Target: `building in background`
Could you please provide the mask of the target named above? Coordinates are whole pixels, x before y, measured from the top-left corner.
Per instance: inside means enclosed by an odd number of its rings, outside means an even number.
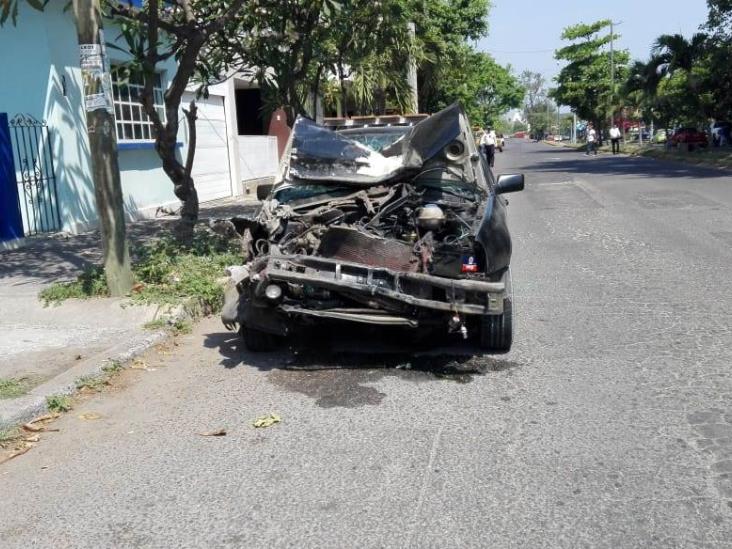
[[[59,231],[78,232],[93,228],[97,222],[86,125],[76,29],[72,14],[64,10],[65,2],[51,2],[43,13],[22,4],[17,28],[7,24],[0,34],[0,49],[5,83],[0,89],[0,113],[5,113],[9,122],[5,132],[0,129],[0,173],[15,174],[0,179],[0,198],[0,241],[16,240],[15,236]],[[278,168],[277,140],[267,135],[268,120],[262,119],[260,90],[244,78],[234,77],[212,87],[207,98],[198,100],[197,146],[193,174],[201,202],[245,194],[258,181],[274,177]],[[133,76],[126,82],[121,81],[119,67],[127,61],[123,52],[108,48],[112,71],[116,129],[125,211],[130,220],[153,216],[162,208],[176,209],[179,204],[155,150],[152,128],[138,101],[142,83]],[[161,64],[155,91],[156,104],[162,109],[164,93],[176,68],[173,60]],[[187,154],[188,139],[186,123],[181,123],[179,146],[182,157]],[[120,32],[107,22],[106,39],[113,42]],[[196,97],[191,90],[184,97],[184,105]],[[23,227],[12,227],[18,212]],[[16,205],[9,197],[17,194]]]

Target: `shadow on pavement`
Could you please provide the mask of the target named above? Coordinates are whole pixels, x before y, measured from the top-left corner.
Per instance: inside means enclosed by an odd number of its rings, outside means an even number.
[[[242,339],[236,332],[207,334],[204,345],[209,348],[217,349],[222,358],[220,364],[226,368],[251,367],[268,373],[267,380],[285,391],[302,394],[314,399],[317,405],[324,408],[346,407],[351,408],[369,405],[378,405],[386,395],[371,384],[388,377],[419,383],[443,380],[459,383],[471,383],[475,377],[520,367],[516,362],[483,355],[475,348],[454,345],[450,347],[430,347],[409,343],[391,341],[397,334],[385,332],[378,338],[371,335],[361,337],[358,341],[342,338],[340,332],[328,337],[297,341],[289,348],[270,353],[252,353],[246,350]]]
[[[668,160],[657,160],[643,157],[615,156],[607,154],[601,154],[589,157],[585,155],[583,150],[563,148],[532,150],[527,157],[528,164],[524,167],[528,171],[550,173],[555,172],[594,175],[605,175],[668,179],[679,178],[692,178],[717,179],[730,178],[732,173],[724,170],[699,166]],[[549,155],[561,158],[557,159],[546,160],[544,155]],[[542,159],[537,161],[533,155],[542,155]]]
[[[0,251],[0,282],[17,286],[73,279],[86,269],[102,262],[101,241],[100,232],[96,230],[76,235],[70,235],[63,233],[30,238],[24,247],[14,250]],[[163,218],[138,221],[127,225],[129,243],[133,245],[143,243],[173,229],[177,219],[171,215]],[[229,199],[221,202],[201,205],[201,223],[206,224],[210,218],[224,218],[252,213],[257,206],[251,202],[244,203]]]
[[[278,369],[305,371],[344,369],[385,369],[427,373],[435,377],[451,378],[451,376],[480,375],[493,371],[502,371],[519,365],[492,355],[486,355],[472,342],[463,343],[445,339],[429,344],[413,341],[402,332],[386,330],[358,335],[346,329],[339,328],[334,332],[331,328],[327,334],[303,335],[283,345],[282,349],[269,353],[252,353],[245,348],[243,340],[237,332],[212,333],[205,336],[204,346],[218,350],[222,358],[221,365],[226,368],[234,368],[244,365],[252,366],[263,371]]]

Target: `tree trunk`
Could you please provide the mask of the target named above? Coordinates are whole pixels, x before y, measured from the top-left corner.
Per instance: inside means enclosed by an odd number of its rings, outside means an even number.
[[[105,275],[111,296],[123,296],[131,291],[133,280],[129,251],[127,243],[123,196],[120,177],[111,91],[111,81],[105,56],[99,0],[73,0],[73,8],[76,19],[78,39],[82,56],[82,66],[87,124],[96,204],[101,230]]]

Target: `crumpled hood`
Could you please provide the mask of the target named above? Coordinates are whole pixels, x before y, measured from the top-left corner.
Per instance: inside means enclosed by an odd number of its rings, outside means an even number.
[[[298,117],[294,125],[289,166],[289,177],[303,181],[332,182],[340,184],[367,185],[386,183],[412,171],[417,171],[429,160],[437,155],[450,143],[461,136],[467,140],[471,136],[463,135],[468,127],[466,116],[461,106],[456,103],[416,124],[399,140],[380,152],[374,150],[333,130],[321,126],[306,118]]]

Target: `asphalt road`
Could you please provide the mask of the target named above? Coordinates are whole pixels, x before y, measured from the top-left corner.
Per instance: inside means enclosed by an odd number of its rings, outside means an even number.
[[[0,547],[416,547],[565,548],[732,547],[732,205],[732,177],[720,172],[632,158],[585,157],[573,151],[512,141],[497,161],[497,172],[526,171],[528,190],[510,198],[510,221],[514,237],[514,281],[518,322],[515,349],[508,355],[470,359],[449,357],[380,356],[365,354],[380,341],[365,337],[356,353],[326,356],[325,352],[252,356],[214,320],[205,321],[176,347],[147,358],[147,369],[124,374],[113,391],[87,400],[56,424],[62,432],[45,434],[37,449],[0,467]],[[268,429],[252,429],[252,420],[273,411],[283,422]],[[198,433],[227,428],[226,437],[203,437]],[[94,422],[77,416],[90,410],[103,416]]]

